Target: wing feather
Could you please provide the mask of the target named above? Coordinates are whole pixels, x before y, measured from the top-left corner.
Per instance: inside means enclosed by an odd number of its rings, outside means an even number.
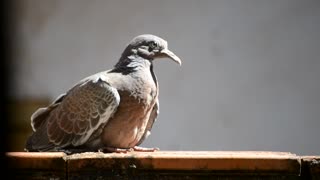
[[[70,144],[74,146],[83,145],[89,139],[93,132],[99,128],[103,123],[104,125],[114,113],[119,105],[120,99],[119,95],[116,89],[112,87],[106,82],[100,79],[97,81],[88,81],[83,84],[77,86],[70,90],[61,103],[50,115],[48,118],[48,134],[49,140],[55,144],[55,145],[64,147]],[[65,138],[70,138],[67,142]],[[62,144],[63,142],[67,144]]]
[[[141,144],[151,133],[151,128],[152,130],[153,125],[156,120],[159,113],[159,102],[157,98],[156,103],[156,104],[155,104],[152,110],[148,121],[147,126],[143,135],[139,142],[138,141],[137,146]]]
[[[31,117],[31,124],[34,132],[28,139],[26,145],[26,149],[32,151],[52,151],[69,146],[79,146],[85,144],[89,140],[96,140],[92,137],[98,138],[100,130],[96,130],[104,125],[115,112],[120,102],[120,97],[117,90],[111,86],[108,82],[105,81],[105,72],[102,72],[89,77],[81,81],[77,84],[65,94],[61,95],[51,104],[47,107],[38,109]]]

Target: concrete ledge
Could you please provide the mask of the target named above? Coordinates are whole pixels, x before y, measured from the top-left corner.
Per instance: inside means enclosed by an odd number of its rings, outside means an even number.
[[[67,155],[63,153],[41,153],[19,152],[11,152],[6,154],[9,169],[14,171],[13,176],[23,179],[46,179],[50,178],[67,179],[97,179],[101,178],[122,179],[130,179],[134,178],[141,179],[176,179],[187,178],[191,179],[206,178],[233,179],[300,179],[305,175],[314,178],[319,172],[319,165],[313,165],[315,161],[320,156],[312,156],[314,160],[309,160],[291,153],[281,152],[246,152],[192,151],[161,151],[148,153],[142,152],[131,152],[124,154],[110,153],[106,154],[89,152],[85,153],[71,155]],[[301,174],[302,162],[305,164],[303,173]]]

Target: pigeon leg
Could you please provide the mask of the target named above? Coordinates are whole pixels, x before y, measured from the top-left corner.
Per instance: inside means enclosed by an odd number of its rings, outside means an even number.
[[[132,148],[134,149],[132,150],[143,152],[154,152],[159,150],[159,148],[149,148],[136,146]]]

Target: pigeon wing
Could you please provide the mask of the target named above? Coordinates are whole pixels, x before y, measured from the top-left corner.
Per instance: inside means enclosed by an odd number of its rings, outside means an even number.
[[[120,97],[116,89],[114,88],[108,83],[100,78],[101,77],[94,76],[94,78],[89,78],[81,82],[70,90],[69,90],[67,94],[58,99],[46,109],[42,108],[35,112],[32,119],[33,128],[35,132],[32,136],[30,141],[32,149],[44,150],[57,149],[72,145],[73,146],[79,146],[86,143],[93,133],[96,133],[97,129],[102,126],[105,125],[110,118],[115,113],[120,101]]]
[[[101,126],[106,124],[107,122],[117,109],[120,101],[120,97],[116,89],[106,82],[99,78],[96,81],[90,80],[82,84],[76,86],[68,92],[61,103],[50,115],[48,119],[47,130],[49,141],[58,146],[63,146],[71,144],[77,146],[85,144],[93,133]]]
[[[157,98],[156,103],[153,108],[150,115],[145,131],[142,137],[138,143],[137,142],[137,146],[141,144],[151,133],[151,128],[152,130],[153,125],[156,120],[159,113],[159,102]]]

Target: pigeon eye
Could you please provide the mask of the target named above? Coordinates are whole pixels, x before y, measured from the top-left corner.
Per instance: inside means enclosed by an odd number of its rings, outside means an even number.
[[[152,51],[157,48],[157,44],[155,42],[151,42],[149,45],[149,51]]]

